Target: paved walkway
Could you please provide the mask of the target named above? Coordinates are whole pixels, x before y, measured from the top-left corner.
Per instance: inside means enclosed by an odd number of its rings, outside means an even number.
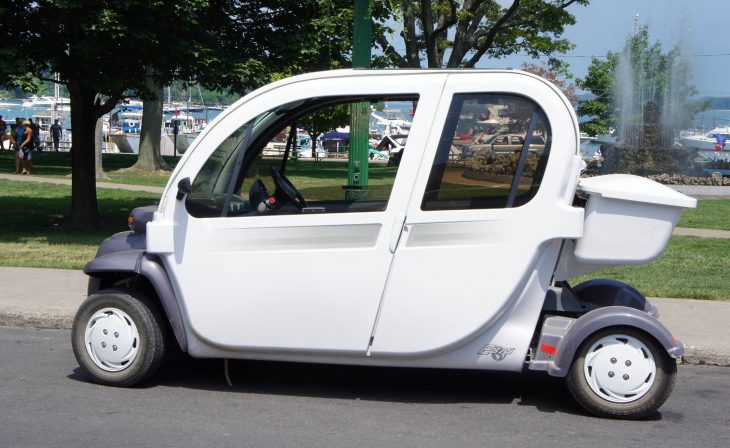
[[[673,189],[687,195],[697,198],[730,198],[730,186],[712,186],[690,185],[666,185]]]
[[[81,271],[71,270],[24,268],[0,267],[0,283],[3,287],[0,297],[0,325],[27,326],[39,328],[70,328],[75,311],[86,296],[87,278]],[[696,364],[730,365],[730,302],[660,298],[650,299],[659,309],[660,319],[686,347],[685,362]]]
[[[730,231],[722,230],[710,229],[690,228],[676,227],[673,232],[674,235],[685,236],[693,236],[715,238],[730,238]]]
[[[7,180],[27,182],[48,183],[59,185],[71,185],[72,182],[70,178],[62,178],[42,177],[34,175],[26,175],[10,174],[0,173],[0,179]],[[116,189],[147,192],[162,194],[164,191],[164,187],[159,187],[129,184],[125,184],[106,182],[97,182],[97,188],[112,189]]]

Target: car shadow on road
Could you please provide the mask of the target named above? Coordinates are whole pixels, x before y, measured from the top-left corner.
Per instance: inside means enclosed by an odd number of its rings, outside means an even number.
[[[194,359],[181,353],[165,361],[155,376],[137,388],[170,387],[231,393],[268,395],[421,404],[497,404],[532,407],[543,413],[563,413],[587,417],[592,417],[573,400],[562,378],[551,377],[542,372],[509,373],[466,370],[377,367],[238,360],[229,360],[228,376],[232,385],[227,384],[223,359]],[[68,377],[78,381],[88,381],[78,368]],[[643,420],[662,420],[661,412],[655,412]]]
[[[223,360],[202,360],[179,356],[166,363],[147,387],[154,386],[179,387],[250,394],[262,394],[425,404],[474,403],[504,404],[533,407],[542,412],[559,412],[585,415],[584,411],[573,401],[562,379],[550,377],[544,373],[528,372],[521,374],[465,370],[394,368],[235,360],[229,361],[229,376],[232,386],[227,385]]]

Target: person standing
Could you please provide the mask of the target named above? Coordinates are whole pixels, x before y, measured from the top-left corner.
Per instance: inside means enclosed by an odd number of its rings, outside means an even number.
[[[58,117],[50,127],[53,143],[54,151],[58,153],[59,147],[59,143],[62,136],[62,128],[59,122]]]
[[[1,114],[0,117],[0,150],[4,150],[4,141],[6,140],[10,140],[10,135],[9,137],[6,133],[7,129],[7,123],[3,120],[3,116]],[[12,143],[11,146],[9,149],[12,149]]]
[[[32,132],[32,139],[31,150],[35,149],[36,150],[41,151],[40,131],[41,129],[39,123],[34,123],[32,118],[29,118],[28,120],[30,124],[30,128]]]
[[[11,132],[11,145],[15,155],[15,174],[20,174],[21,160],[19,153],[21,144],[25,141],[25,128],[21,119],[16,117],[16,123]]]
[[[23,121],[23,133],[21,137],[22,141],[19,145],[17,155],[22,162],[23,168],[22,174],[32,174],[32,162],[33,140],[33,125],[29,120]]]

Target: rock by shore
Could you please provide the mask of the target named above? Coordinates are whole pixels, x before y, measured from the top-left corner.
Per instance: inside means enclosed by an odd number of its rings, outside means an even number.
[[[713,173],[709,176],[705,177],[694,177],[681,174],[659,174],[647,176],[650,179],[663,184],[672,185],[690,185],[713,186],[730,186],[730,178],[724,177],[719,173]]]

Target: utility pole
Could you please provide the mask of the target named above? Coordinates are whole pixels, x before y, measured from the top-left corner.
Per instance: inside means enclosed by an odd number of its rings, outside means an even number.
[[[369,102],[352,104],[350,134],[350,142],[348,166],[348,184],[346,188],[346,197],[351,200],[364,199],[368,197],[369,129]],[[369,0],[355,0],[353,31],[353,51],[352,64],[353,68],[361,68],[366,69],[371,67],[372,25],[372,20],[369,7]]]

